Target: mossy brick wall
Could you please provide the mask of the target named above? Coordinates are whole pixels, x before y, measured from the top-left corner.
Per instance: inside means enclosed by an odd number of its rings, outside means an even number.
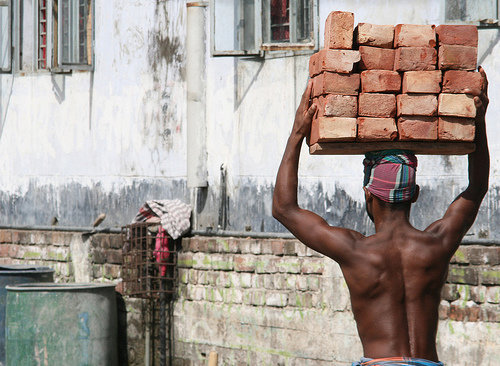
[[[306,247],[296,240],[277,239],[193,237],[183,239],[178,259],[179,273],[178,293],[174,308],[174,315],[175,365],[206,365],[209,351],[218,352],[220,364],[235,365],[349,365],[351,361],[360,357],[362,351],[350,308],[348,292],[340,270],[337,264]],[[495,365],[500,356],[500,295],[499,270],[500,246],[462,245],[451,261],[448,280],[443,290],[438,337],[439,356],[449,365]],[[119,234],[103,234],[85,235],[73,232],[0,229],[0,263],[18,263],[49,266],[56,269],[56,282],[91,281],[115,281],[120,289],[121,261],[121,239]],[[128,365],[144,364],[144,327],[146,307],[144,301],[124,297],[123,310],[126,314],[126,336]]]
[[[258,364],[264,365],[347,365],[361,356],[361,349],[351,311],[347,288],[337,264],[306,247],[297,240],[273,239],[192,237],[183,241],[183,248],[179,256],[179,295],[175,309],[176,365],[204,365],[211,350],[218,353],[221,364],[236,365]],[[499,272],[500,246],[462,245],[451,261],[448,279],[443,291],[443,298],[440,308],[440,324],[438,334],[438,351],[443,361],[450,365],[496,365],[500,356],[500,291]]]

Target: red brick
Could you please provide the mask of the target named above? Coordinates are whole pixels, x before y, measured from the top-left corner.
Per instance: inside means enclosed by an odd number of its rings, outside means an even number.
[[[394,71],[384,70],[366,70],[361,73],[361,86],[362,92],[372,93],[387,92],[399,92],[401,88],[401,77],[398,72]]]
[[[394,70],[399,71],[411,71],[432,70],[436,70],[437,56],[437,52],[435,48],[427,47],[401,47],[396,49],[395,53]]]
[[[433,141],[437,140],[438,134],[438,117],[412,116],[405,116],[398,119],[398,126],[399,140],[404,141],[410,140],[425,141]]]
[[[460,45],[476,47],[478,46],[478,28],[474,25],[440,25],[436,27],[436,31],[438,39],[439,45]]]
[[[342,73],[349,73],[353,71],[354,64],[360,61],[360,55],[359,51],[353,50],[345,50],[323,49],[311,56],[309,63],[309,75],[312,77],[324,71],[328,71]]]
[[[12,234],[10,230],[0,230],[0,243],[12,243]]]
[[[439,54],[438,65],[439,69],[468,70],[475,70],[477,66],[477,47],[454,45],[443,45],[439,47]]]
[[[0,243],[0,257],[9,257],[10,245],[11,244],[6,244],[2,243],[1,245]]]
[[[318,112],[318,117],[348,117],[353,118],[357,117],[358,104],[356,96],[329,94],[317,98]]]
[[[326,20],[325,27],[325,37],[324,39],[325,43],[324,47],[332,49],[351,49],[353,42],[354,18],[354,14],[350,12],[334,11],[329,14]]]
[[[383,117],[387,118],[391,117],[395,117],[396,113],[396,96],[393,94],[367,93],[361,93],[359,96],[359,107],[358,111],[359,116],[370,117]]]
[[[367,23],[359,23],[356,29],[357,33],[357,43],[360,45],[371,46],[385,48],[392,48],[394,41],[394,26],[390,25],[379,25]]]
[[[465,89],[469,89],[469,93],[473,95],[478,95],[480,94],[484,84],[484,80],[479,72],[459,70],[449,70],[445,71],[443,79],[443,93],[465,93]]]
[[[374,69],[381,70],[393,70],[394,66],[395,49],[387,49],[374,47],[364,46],[360,46],[359,49],[361,60],[360,65],[361,69],[368,70]]]
[[[474,140],[475,132],[475,121],[474,119],[455,117],[440,117],[438,123],[438,139],[442,141],[457,141],[470,142]]]
[[[358,132],[357,141],[389,141],[397,139],[397,130],[395,120],[392,118],[384,118],[362,117],[358,117]]]
[[[442,73],[440,70],[433,70],[431,71],[408,71],[403,74],[402,91],[404,93],[425,93],[427,94],[440,93],[441,89]]]
[[[425,25],[403,24],[399,24],[395,26],[394,47],[436,47],[436,34],[434,25]]]
[[[412,116],[436,116],[438,107],[438,99],[436,95],[428,94],[398,94],[397,97],[397,116],[405,115]]]
[[[281,256],[284,254],[284,241],[282,240],[274,240],[271,242],[272,254],[276,255]]]
[[[317,142],[346,141],[354,141],[356,137],[356,130],[357,124],[356,118],[336,117],[319,117],[313,120],[311,127],[310,145],[311,145]]]
[[[316,97],[323,94],[357,95],[359,90],[360,82],[360,74],[344,74],[329,72],[324,72],[314,77],[313,88],[313,96]]]
[[[470,118],[475,118],[476,114],[476,108],[474,102],[473,96],[465,94],[451,94],[443,93],[439,95],[439,108],[438,112],[440,116],[450,116]]]

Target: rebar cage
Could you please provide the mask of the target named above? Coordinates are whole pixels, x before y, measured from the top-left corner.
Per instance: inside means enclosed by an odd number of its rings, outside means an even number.
[[[160,225],[156,223],[149,223],[145,222],[132,224],[122,227],[123,254],[122,275],[124,294],[131,297],[147,299],[158,299],[161,297],[171,300],[175,294],[178,274],[177,267],[177,249],[179,246],[179,239],[175,240],[168,235],[160,233]],[[158,240],[163,240],[166,246],[159,245]]]

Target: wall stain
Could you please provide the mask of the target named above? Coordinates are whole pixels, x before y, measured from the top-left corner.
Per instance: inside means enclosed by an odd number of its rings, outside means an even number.
[[[185,7],[178,4],[156,1],[153,24],[148,34],[148,43],[147,60],[150,68],[153,85],[152,89],[145,92],[143,100],[144,107],[143,128],[143,142],[149,146],[155,146],[165,152],[172,150],[176,139],[182,133],[184,116],[183,108],[185,104],[184,97],[184,71],[185,49],[183,31],[185,26],[183,13]],[[177,12],[178,17],[173,17],[172,12]]]

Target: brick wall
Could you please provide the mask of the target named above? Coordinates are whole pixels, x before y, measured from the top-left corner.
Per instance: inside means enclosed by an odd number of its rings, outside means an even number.
[[[347,289],[338,265],[332,261],[307,248],[296,240],[276,239],[194,237],[184,239],[178,259],[179,272],[178,295],[174,306],[173,333],[176,365],[206,365],[209,352],[214,351],[219,354],[219,364],[238,365],[350,365],[350,361],[359,358],[362,351],[352,316]],[[448,281],[443,291],[438,336],[439,355],[448,365],[495,365],[500,355],[500,246],[476,244],[462,246],[452,259]],[[80,233],[53,231],[0,230],[0,263],[24,263],[49,266],[56,269],[56,282],[113,281],[120,284],[121,254],[121,243],[119,234],[84,235]],[[127,347],[127,360],[130,365],[143,364],[146,303],[142,300],[124,297],[120,310],[122,317],[121,348]]]

